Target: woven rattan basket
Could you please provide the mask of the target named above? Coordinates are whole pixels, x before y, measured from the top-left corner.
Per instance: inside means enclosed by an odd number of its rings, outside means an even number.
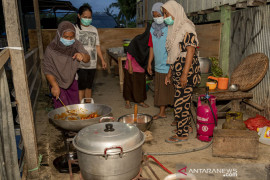
[[[265,54],[261,53],[256,53],[250,55],[243,59],[239,65],[235,68],[231,76],[231,80],[230,84],[235,84],[239,85],[239,90],[243,91],[247,91],[254,87],[255,86],[262,80],[266,73],[269,67],[269,60],[268,58]]]

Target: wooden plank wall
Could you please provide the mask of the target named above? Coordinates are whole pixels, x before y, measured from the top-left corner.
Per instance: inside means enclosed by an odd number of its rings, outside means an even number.
[[[196,26],[196,30],[198,37],[199,42],[199,46],[200,56],[203,57],[217,57],[218,59],[220,52],[220,48],[221,30],[221,23],[217,23],[213,24],[197,25]]]
[[[144,32],[144,28],[101,28],[103,29],[98,29],[99,36],[101,47],[102,52],[105,59],[107,58],[106,51],[107,48],[123,46],[123,39],[133,39],[135,36]],[[56,30],[54,29],[43,29],[42,32],[42,36],[44,52],[50,42],[52,41],[56,34]],[[31,29],[27,32],[29,33],[30,49],[30,50],[37,47],[38,43],[37,37],[36,34],[36,30]],[[100,60],[98,63],[98,68],[100,68]]]
[[[197,25],[196,28],[200,44],[199,45],[200,52],[200,56],[207,57],[212,56],[219,57],[219,53],[221,26],[220,22],[215,24]],[[103,28],[98,30],[102,51],[105,58],[106,48],[117,47],[122,46],[123,42],[122,43],[123,39],[131,39],[135,37],[135,36],[144,32],[144,28]],[[43,43],[44,51],[47,46],[55,36],[57,30],[53,29],[43,29],[42,32]],[[36,30],[31,29],[33,30],[29,30],[30,49],[37,47],[38,41],[37,42]]]
[[[42,36],[43,46],[43,50],[45,50],[49,43],[52,41],[56,34],[56,30],[54,29],[42,29]],[[28,30],[29,40],[30,47],[29,51],[33,49],[38,47],[38,44],[37,33],[35,29],[30,29]]]
[[[103,29],[98,29],[99,37],[102,49],[104,53],[107,48],[113,47],[122,46],[123,42],[122,43],[123,39],[131,39],[135,37],[137,35],[144,32],[144,28],[101,28]],[[56,30],[54,29],[43,29],[42,31],[43,49],[44,47],[44,51],[48,45],[55,36],[56,34]],[[31,29],[27,32],[29,33],[30,49],[36,48],[38,44],[36,33],[36,30],[32,29]]]
[[[119,47],[123,46],[123,40],[126,39],[132,39],[137,35],[143,33],[145,29],[143,28],[126,28],[112,29],[108,29],[102,28],[104,29],[98,29],[99,36],[100,40],[101,48],[104,56],[107,48],[115,47]]]

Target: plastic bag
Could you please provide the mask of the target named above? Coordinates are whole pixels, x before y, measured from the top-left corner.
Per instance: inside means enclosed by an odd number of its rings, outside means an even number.
[[[250,118],[245,121],[244,122],[247,128],[254,131],[257,131],[257,128],[260,128],[266,126],[270,126],[270,121],[265,118],[265,117],[260,115],[256,115],[256,117],[252,118]]]

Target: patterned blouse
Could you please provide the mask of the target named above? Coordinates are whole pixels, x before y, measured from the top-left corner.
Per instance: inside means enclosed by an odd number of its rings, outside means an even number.
[[[192,61],[192,65],[191,66],[187,77],[188,81],[187,86],[191,86],[194,87],[198,84],[200,83],[201,79],[200,67],[199,62],[197,55],[197,50],[196,50]],[[183,71],[186,59],[186,57],[178,57],[174,64],[171,65],[172,75],[173,82],[175,86],[176,87],[180,87],[180,78]],[[187,47],[190,46],[197,47],[197,42],[195,39],[195,35],[192,33],[186,33],[182,42],[179,43],[181,52],[187,52]]]

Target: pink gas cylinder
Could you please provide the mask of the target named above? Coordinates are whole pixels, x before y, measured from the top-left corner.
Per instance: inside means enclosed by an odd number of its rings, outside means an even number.
[[[217,124],[217,112],[216,101],[216,97],[211,95],[205,94],[207,95],[201,95],[198,97],[197,116],[197,138],[202,141],[211,141],[213,136],[213,132],[215,127]],[[211,104],[211,108],[210,107]],[[214,113],[214,117],[213,115]]]

